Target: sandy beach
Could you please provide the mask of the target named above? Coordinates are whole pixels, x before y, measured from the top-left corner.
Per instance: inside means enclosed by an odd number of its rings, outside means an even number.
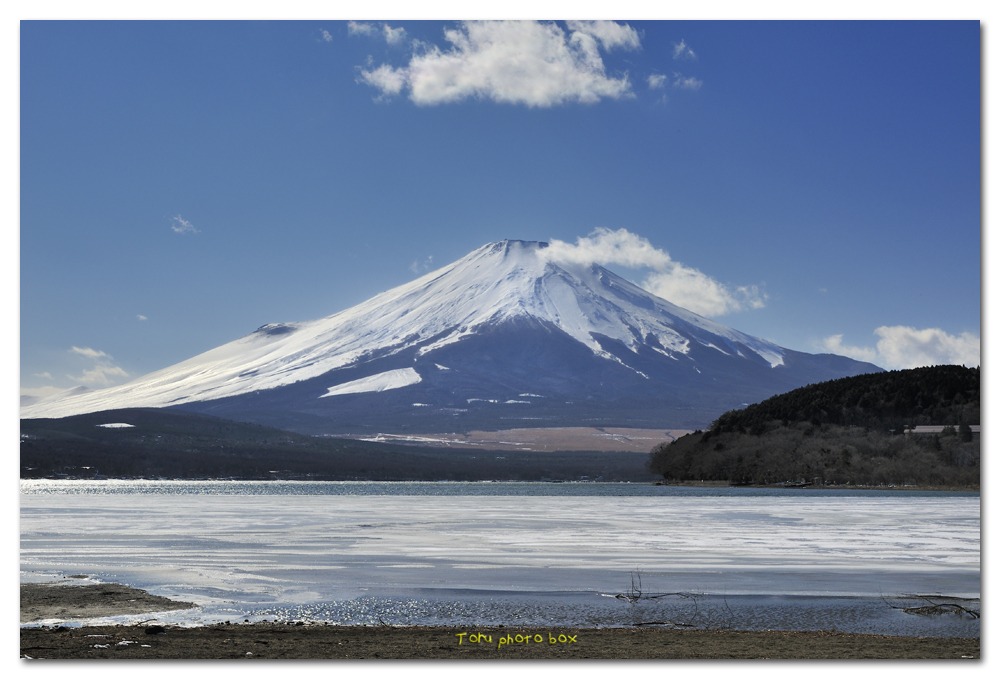
[[[20,629],[20,656],[35,659],[533,659],[921,659],[979,659],[979,638],[917,638],[821,632],[683,630],[653,627],[631,628],[582,628],[337,626],[301,623],[232,623],[183,628],[155,623],[155,613],[190,606],[138,590],[114,584],[85,585],[21,584],[21,623],[50,619],[79,620],[126,614],[151,614],[147,622],[126,626],[74,626],[69,623]]]

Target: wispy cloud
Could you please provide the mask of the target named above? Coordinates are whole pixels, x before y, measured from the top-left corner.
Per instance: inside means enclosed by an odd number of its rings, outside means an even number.
[[[653,90],[662,89],[666,86],[667,81],[667,77],[666,75],[654,73],[647,77],[647,82],[649,89]]]
[[[566,21],[567,26],[573,33],[572,40],[585,40],[587,36],[597,40],[605,51],[620,48],[631,50],[636,50],[640,48],[641,44],[638,32],[626,24],[620,24],[615,21]]]
[[[171,220],[171,230],[176,233],[180,234],[195,233],[199,232],[191,222],[180,215],[176,215]]]
[[[674,79],[673,84],[675,88],[690,90],[697,90],[701,88],[704,82],[695,77],[687,77],[679,73],[674,73]]]
[[[762,308],[766,304],[767,296],[758,286],[731,287],[696,269],[676,261],[664,250],[655,247],[646,239],[625,229],[614,230],[600,228],[594,230],[589,236],[578,238],[575,244],[553,239],[549,247],[540,251],[540,255],[550,260],[566,264],[587,265],[591,264],[617,265],[633,269],[652,269],[639,284],[646,290],[679,306],[704,316],[718,316],[742,310]]]
[[[380,91],[383,98],[399,95],[407,85],[407,77],[405,72],[399,69],[383,64],[371,70],[362,72],[362,77],[365,82]]]
[[[943,364],[960,364],[972,367],[981,364],[981,342],[979,336],[966,332],[956,335],[951,334],[940,328],[917,328],[906,326],[880,326],[873,333],[878,338],[874,346],[853,346],[844,343],[842,334],[834,335],[822,340],[822,347],[829,352],[873,363],[888,369],[905,369]]]
[[[428,256],[422,260],[414,260],[409,267],[410,271],[415,274],[420,274],[430,270],[433,265],[433,256]]]
[[[766,306],[767,294],[757,285],[729,286],[696,269],[674,261],[666,270],[649,274],[641,284],[645,289],[677,305],[704,316],[711,317],[721,316],[740,311],[760,309]]]
[[[674,60],[685,60],[692,61],[697,59],[697,55],[687,44],[683,38],[679,43],[674,43],[673,56]]]
[[[75,375],[66,375],[72,381],[90,386],[109,386],[120,382],[130,376],[128,372],[114,363],[112,357],[103,351],[94,348],[73,346],[69,353],[85,358],[88,362],[88,366],[84,368],[81,374]]]
[[[383,24],[382,29],[383,36],[389,45],[400,45],[405,42],[407,35],[405,29],[401,27],[395,28],[392,27],[387,24]]]
[[[332,43],[334,39],[332,34],[328,30],[324,29],[320,29],[320,36],[323,41],[327,43]]]
[[[147,316],[143,314],[137,314],[136,317],[137,320],[142,322],[148,320]]]
[[[85,385],[102,387],[116,384],[127,378],[130,375],[123,369],[114,365],[99,364],[85,370],[81,375],[75,376],[70,376],[73,380]]]
[[[71,353],[90,359],[96,360],[103,359],[110,359],[110,356],[102,351],[88,347],[83,347],[73,346],[70,350]]]
[[[627,73],[615,78],[607,74],[601,52],[616,49],[639,49],[639,34],[628,25],[608,21],[568,22],[565,29],[556,23],[531,21],[479,21],[462,23],[444,31],[445,48],[423,42],[416,46],[407,64],[399,67],[383,64],[360,69],[359,81],[376,89],[383,98],[408,93],[410,100],[419,105],[435,105],[476,99],[534,107],[548,107],[571,103],[595,103],[604,98],[617,99],[634,96]],[[372,34],[374,26],[348,24],[349,31],[356,34]]]
[[[393,27],[386,23],[379,25],[367,22],[348,21],[347,26],[349,35],[358,36],[377,37],[381,37],[385,40],[387,44],[395,46],[405,43],[407,36],[406,30],[401,27]]]
[[[372,36],[377,34],[377,29],[373,24],[365,22],[347,21],[348,35],[361,35]]]

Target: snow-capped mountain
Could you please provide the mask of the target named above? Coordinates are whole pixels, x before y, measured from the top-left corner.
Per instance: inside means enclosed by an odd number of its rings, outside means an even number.
[[[22,408],[22,418],[59,417],[102,410],[136,407],[173,407],[312,432],[435,430],[542,425],[624,425],[666,427],[703,426],[728,409],[812,382],[880,370],[876,366],[837,356],[798,353],[713,322],[655,296],[600,266],[560,264],[551,258],[544,242],[504,241],[483,246],[458,261],[344,311],[316,321],[266,324],[245,337],[117,387],[40,402]]]

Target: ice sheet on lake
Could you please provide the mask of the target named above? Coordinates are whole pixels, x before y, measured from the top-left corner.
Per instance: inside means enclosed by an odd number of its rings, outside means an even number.
[[[628,587],[631,573],[640,572],[646,592],[684,591],[711,596],[779,596],[878,597],[918,593],[979,597],[979,497],[705,497],[451,496],[31,495],[21,496],[21,565],[23,576],[86,574],[147,589],[156,594],[199,603],[206,617],[249,607],[345,605],[368,595],[396,599],[443,598],[473,592],[482,596],[613,595]]]

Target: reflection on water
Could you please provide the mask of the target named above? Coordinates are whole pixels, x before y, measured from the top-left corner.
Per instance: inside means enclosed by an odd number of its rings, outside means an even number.
[[[224,606],[216,609],[217,620],[325,623],[340,625],[426,625],[471,628],[481,627],[540,628],[586,628],[652,626],[679,628],[751,630],[832,631],[854,633],[932,637],[979,637],[979,619],[967,614],[946,613],[925,615],[906,613],[902,608],[921,604],[911,600],[897,599],[687,595],[632,603],[606,595],[557,592],[529,596],[494,592],[453,592],[445,598],[439,590],[412,597],[363,596],[356,599],[289,606]],[[964,601],[965,606],[979,610],[979,601]]]

